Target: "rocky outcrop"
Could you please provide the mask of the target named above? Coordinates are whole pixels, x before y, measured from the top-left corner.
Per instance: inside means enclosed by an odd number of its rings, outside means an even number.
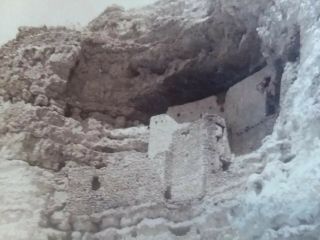
[[[89,29],[94,32],[83,43],[79,63],[70,81],[70,90],[68,96],[74,97],[70,104],[75,105],[75,101],[79,102],[81,108],[90,112],[96,109],[115,116],[120,115],[130,119],[138,119],[145,122],[153,115],[165,112],[169,106],[193,101],[223,91],[250,74],[263,65],[263,59],[259,51],[260,43],[254,28],[250,28],[237,19],[221,14],[221,9],[215,7],[211,10],[209,6],[209,2],[203,1],[200,8],[190,1],[168,1],[168,4],[161,4],[130,12],[126,12],[116,7],[109,8],[89,25]]]
[[[0,57],[2,61],[0,82],[2,89],[0,94],[5,102],[1,118],[2,146],[9,149],[11,159],[20,159],[36,165],[57,171],[65,166],[67,161],[73,161],[99,168],[108,164],[108,158],[121,152],[131,151],[146,152],[147,141],[135,136],[121,139],[111,139],[109,129],[136,126],[142,122],[146,123],[153,114],[165,112],[168,107],[174,104],[189,102],[216,93],[223,92],[233,84],[255,71],[265,63],[260,53],[260,41],[254,27],[246,24],[246,20],[235,16],[230,18],[224,5],[219,4],[212,6],[205,0],[198,6],[189,1],[176,1],[152,6],[139,10],[125,11],[118,7],[110,7],[100,16],[89,24],[88,28],[81,32],[71,30],[64,28],[21,28],[17,38],[1,48]],[[10,151],[10,145],[15,145],[14,151]]]
[[[316,190],[319,186],[318,165],[319,161],[318,146],[318,104],[317,100],[319,79],[319,70],[317,64],[319,57],[319,20],[320,5],[317,1],[281,1],[277,3],[267,12],[261,27],[259,31],[263,40],[267,53],[274,50],[273,54],[270,59],[288,59],[282,79],[281,100],[281,110],[273,134],[256,154],[257,160],[268,164],[263,171],[250,177],[248,183],[248,188],[243,197],[236,214],[237,223],[245,239],[317,239],[319,235],[319,223],[318,194]],[[291,43],[283,48],[283,42]],[[291,54],[300,58],[290,58]],[[295,50],[294,52],[288,51],[288,49]],[[292,52],[288,55],[283,53]]]
[[[16,159],[23,160],[31,164],[58,171],[65,166],[67,161],[72,161],[100,168],[108,165],[117,155],[132,151],[139,152],[147,152],[148,140],[148,133],[147,128],[142,126],[124,130],[112,130],[109,125],[104,125],[100,122],[92,118],[79,122],[71,118],[67,118],[48,107],[40,107],[22,103],[13,104],[4,104],[1,113],[1,127],[2,137],[0,141],[3,149],[6,149],[9,159]]]
[[[65,111],[67,116],[79,116],[83,119],[99,114],[106,115],[105,120],[114,125],[117,118],[126,119],[126,125],[133,126],[135,119],[147,123],[152,115],[164,113],[169,106],[194,101],[224,91],[234,84],[263,66],[264,60],[260,53],[260,41],[253,26],[248,26],[240,18],[223,13],[222,5],[210,6],[210,1],[203,1],[200,7],[189,1],[169,2],[127,12],[118,7],[110,7],[99,17],[90,23],[88,29],[81,33],[61,28],[55,29],[42,28],[38,29],[21,28],[17,40],[8,43],[1,54],[7,63],[2,66],[18,65],[12,80],[8,70],[3,71],[2,84],[5,91],[2,95],[14,101],[23,100],[37,105],[54,106]],[[11,58],[5,57],[5,48],[19,52]],[[15,81],[15,88],[11,85]]]

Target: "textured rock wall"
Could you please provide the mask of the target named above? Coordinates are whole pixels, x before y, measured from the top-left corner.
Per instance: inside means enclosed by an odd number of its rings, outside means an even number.
[[[280,1],[274,4],[266,13],[259,31],[263,40],[266,53],[273,52],[270,61],[274,59],[287,59],[282,82],[281,110],[273,134],[257,154],[257,161],[268,163],[262,172],[251,176],[248,182],[248,189],[242,199],[237,217],[237,223],[241,230],[244,239],[319,239],[319,233],[318,188],[318,165],[319,161],[318,146],[319,141],[318,130],[318,105],[317,101],[319,80],[319,71],[317,62],[319,58],[319,14],[320,10],[319,2],[306,0],[307,1]]]
[[[33,165],[38,165],[45,168],[55,170],[59,170],[65,166],[66,162],[71,161],[100,168],[107,165],[120,152],[128,152],[132,151],[143,152],[147,151],[148,132],[146,127],[136,128],[120,131],[112,131],[109,125],[105,125],[91,117],[85,121],[80,122],[71,118],[66,118],[62,115],[48,107],[39,107],[19,102],[15,104],[4,104],[2,109],[1,120],[1,130],[3,133],[1,141],[2,147],[7,149],[9,158],[23,160]]]
[[[89,25],[88,32],[81,42],[81,48],[78,61],[69,80],[67,87],[68,103],[71,108],[81,109],[84,116],[96,112],[105,113],[113,118],[124,117],[129,121],[128,125],[132,124],[132,120],[139,120],[146,123],[152,115],[164,113],[169,106],[194,101],[224,91],[232,85],[263,66],[264,60],[260,53],[260,43],[255,30],[234,18],[227,17],[219,12],[218,8],[210,8],[210,2],[203,1],[200,8],[190,1],[175,1],[151,6],[141,10],[136,10],[127,12],[117,7],[109,8]],[[211,24],[218,21],[220,24]]]

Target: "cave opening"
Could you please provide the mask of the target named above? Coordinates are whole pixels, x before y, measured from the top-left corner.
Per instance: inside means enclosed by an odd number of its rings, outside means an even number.
[[[255,29],[246,29],[245,25],[241,24],[235,19],[224,19],[224,16],[216,16],[222,24],[216,26],[213,20],[207,21],[195,26],[191,29],[185,30],[181,29],[176,33],[180,37],[161,42],[155,41],[153,47],[142,47],[145,40],[139,38],[134,40],[135,44],[128,46],[123,41],[123,46],[118,48],[107,45],[104,41],[97,39],[93,36],[85,38],[81,43],[81,50],[75,65],[72,70],[67,83],[66,97],[67,101],[66,116],[81,119],[90,117],[102,119],[112,125],[133,126],[139,123],[148,124],[152,116],[164,113],[172,106],[184,104],[203,99],[214,95],[223,96],[228,89],[237,83],[265,67],[266,61],[261,52],[261,41]],[[164,32],[156,34],[160,39],[167,37]],[[222,110],[224,110],[223,97],[219,101]],[[121,119],[121,124],[116,123]]]
[[[141,124],[148,125],[151,117],[169,112],[171,107],[183,105],[206,99],[213,96],[217,99],[208,107],[208,112],[217,113],[225,119],[227,123],[230,143],[232,151],[241,154],[247,152],[242,149],[251,150],[257,147],[251,140],[249,146],[243,147],[239,142],[247,142],[246,137],[251,134],[260,136],[257,142],[261,141],[260,137],[269,134],[273,121],[264,118],[268,116],[272,117],[277,114],[280,98],[280,83],[284,67],[281,60],[275,61],[273,66],[275,70],[268,75],[261,76],[260,72],[270,65],[262,55],[259,36],[253,34],[249,41],[253,46],[249,49],[238,51],[232,48],[225,53],[223,58],[212,53],[214,46],[209,51],[202,51],[185,59],[168,58],[165,63],[157,56],[149,56],[149,50],[133,49],[131,53],[126,50],[112,51],[106,51],[102,43],[89,40],[82,42],[80,55],[68,79],[66,95],[67,102],[64,116],[75,118],[80,121],[92,118],[105,122],[115,128],[122,128],[136,126]],[[233,94],[230,107],[230,90],[246,79],[257,74],[255,81],[252,85],[246,84]],[[174,119],[179,122],[184,122],[186,115],[183,111],[176,113]],[[197,114],[198,118],[204,116],[205,112],[200,112],[194,108],[189,114]],[[254,92],[260,91],[261,96],[257,97]],[[231,113],[236,107],[240,113]],[[261,128],[261,132],[253,132],[257,128]],[[252,108],[253,105],[259,106],[259,110]],[[161,65],[162,71],[155,71]],[[177,61],[184,67],[177,66]],[[240,103],[247,106],[236,106]],[[241,40],[237,39],[234,44]],[[196,37],[195,42],[199,41]],[[246,86],[249,90],[245,90]]]
[[[65,111],[65,116],[84,120],[89,117],[96,118],[99,120],[104,120],[112,125],[117,125],[117,119],[121,118],[126,123],[120,124],[124,127],[134,126],[138,123],[148,124],[151,117],[157,115],[165,113],[169,107],[188,103],[203,99],[215,95],[218,99],[218,103],[222,112],[224,111],[224,103],[227,90],[235,84],[258,71],[262,69],[265,65],[264,60],[259,67],[253,69],[249,66],[239,68],[223,66],[224,72],[219,72],[216,68],[212,67],[212,69],[193,68],[185,70],[164,78],[160,85],[150,86],[139,91],[139,86],[143,83],[136,82],[134,88],[138,90],[131,92],[128,84],[116,83],[111,79],[105,76],[101,76],[90,78],[82,72],[84,67],[95,68],[93,63],[85,67],[81,65],[82,60],[80,60],[79,69],[75,71],[68,84],[67,96],[67,103]],[[129,83],[133,79],[126,79]],[[138,79],[140,75],[133,77]]]

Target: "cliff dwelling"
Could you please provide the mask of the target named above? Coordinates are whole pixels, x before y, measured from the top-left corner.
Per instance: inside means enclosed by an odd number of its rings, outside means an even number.
[[[81,31],[60,27],[20,27],[16,40],[12,40],[0,49],[0,151],[10,161],[29,172],[36,171],[30,183],[36,182],[37,195],[46,200],[31,202],[43,204],[37,210],[40,228],[50,232],[47,240],[150,240],[202,240],[223,239],[230,234],[236,235],[229,219],[240,214],[235,200],[238,194],[251,190],[254,197],[258,197],[263,191],[262,177],[255,176],[263,171],[266,155],[257,151],[272,132],[280,113],[283,96],[294,78],[283,74],[286,70],[295,67],[300,57],[300,28],[294,24],[277,30],[274,34],[285,34],[283,41],[275,46],[263,41],[259,27],[260,13],[237,7],[236,1],[198,1],[194,7],[195,1],[165,0],[142,10],[127,11],[117,6],[109,7]],[[284,142],[274,146],[286,163],[294,158],[291,145]],[[258,9],[269,9],[264,1]]]

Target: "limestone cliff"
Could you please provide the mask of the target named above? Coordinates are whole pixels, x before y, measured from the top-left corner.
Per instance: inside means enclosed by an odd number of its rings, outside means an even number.
[[[236,1],[210,0],[162,0],[150,6],[127,11],[118,6],[109,7],[80,32],[62,27],[20,28],[17,38],[0,47],[0,217],[0,239],[27,240],[62,239],[67,240],[138,239],[175,240],[250,239],[273,240],[293,239],[316,240],[320,236],[319,191],[319,114],[318,107],[319,71],[318,62],[320,4],[314,0],[283,0],[275,1],[253,0]]]

